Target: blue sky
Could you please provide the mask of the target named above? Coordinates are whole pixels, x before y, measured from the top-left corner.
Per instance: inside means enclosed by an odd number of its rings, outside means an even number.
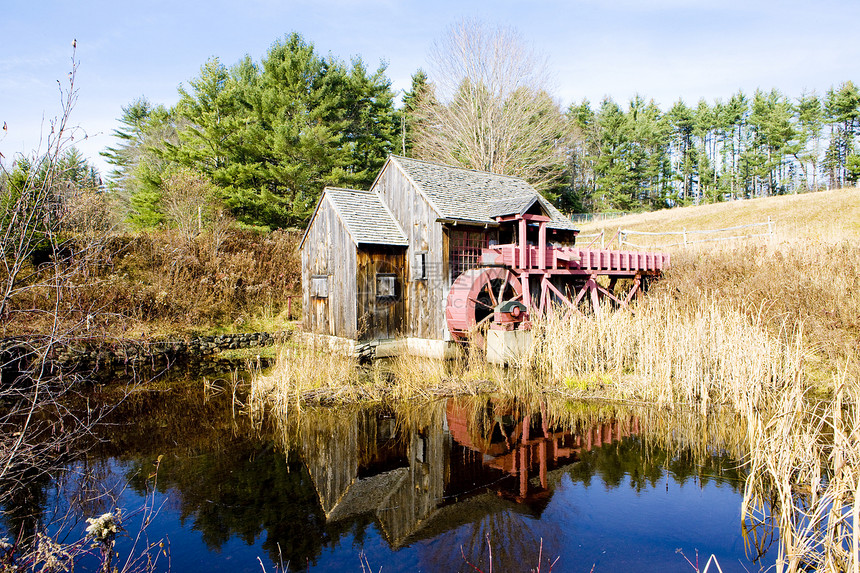
[[[272,42],[291,32],[299,32],[323,54],[330,53],[343,60],[360,55],[371,70],[385,61],[395,90],[409,88],[411,75],[420,67],[426,68],[430,45],[454,22],[465,17],[517,28],[521,35],[548,56],[554,79],[554,94],[564,106],[586,98],[595,103],[607,95],[622,103],[637,93],[656,101],[664,110],[680,97],[691,105],[700,100],[727,99],[735,91],[776,88],[793,98],[813,89],[822,95],[828,88],[848,80],[860,83],[860,43],[856,36],[860,5],[856,0],[822,0],[815,2],[787,0],[548,0],[490,1],[306,0],[184,1],[0,0],[0,123],[7,122],[7,132],[0,132],[0,151],[8,162],[15,154],[35,151],[49,119],[60,113],[57,79],[64,80],[69,72],[73,38],[77,40],[78,100],[71,121],[86,130],[87,140],[75,142],[84,154],[105,171],[97,151],[115,143],[111,135],[122,107],[140,96],[170,106],[178,100],[177,87],[197,75],[201,65],[213,55],[229,66],[247,54],[259,62]]]

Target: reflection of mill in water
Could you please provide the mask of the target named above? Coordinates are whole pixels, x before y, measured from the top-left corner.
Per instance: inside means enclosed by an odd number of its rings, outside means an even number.
[[[579,460],[579,454],[638,433],[638,419],[612,420],[574,431],[551,427],[544,413],[520,408],[514,404],[497,405],[490,401],[480,407],[449,401],[440,403],[418,422],[397,421],[388,413],[373,411],[354,412],[338,423],[306,432],[302,447],[303,455],[328,522],[352,519],[364,514],[374,514],[391,545],[396,547],[439,533],[488,514],[503,511],[541,513],[552,496],[549,477],[554,471]]]

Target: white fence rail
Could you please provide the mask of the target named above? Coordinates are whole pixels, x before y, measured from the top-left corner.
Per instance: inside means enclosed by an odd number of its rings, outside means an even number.
[[[773,237],[774,232],[773,227],[775,222],[769,218],[766,222],[754,223],[718,229],[700,230],[688,230],[684,228],[680,231],[650,232],[625,229],[619,229],[610,240],[606,241],[605,231],[585,235],[581,234],[576,238],[580,241],[584,239],[593,239],[587,247],[593,247],[599,241],[602,249],[617,241],[619,248],[629,247],[640,248],[687,246],[704,243],[764,237]],[[637,235],[656,237],[662,236],[671,237],[679,237],[680,241],[657,245],[643,245],[630,241],[629,237]],[[762,232],[749,232],[727,236],[696,238],[704,235],[712,235],[735,231],[755,230],[762,228]]]
[[[617,212],[591,213],[572,213],[568,215],[571,221],[575,223],[588,223],[600,221],[605,221],[622,217],[636,213],[631,211],[621,211]]]

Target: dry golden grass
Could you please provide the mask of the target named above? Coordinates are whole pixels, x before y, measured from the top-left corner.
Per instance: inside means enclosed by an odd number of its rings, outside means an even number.
[[[308,337],[300,342],[292,341],[279,349],[274,366],[266,372],[256,371],[252,377],[251,397],[249,403],[254,414],[261,415],[269,408],[278,411],[318,404],[346,404],[358,402],[383,402],[390,405],[410,401],[432,400],[439,397],[476,395],[492,393],[511,397],[526,398],[542,395],[544,389],[534,376],[487,363],[482,353],[471,349],[455,360],[444,361],[408,355],[402,355],[389,360],[378,360],[368,365],[360,364],[357,359],[329,346],[324,340]]]
[[[314,404],[346,404],[360,402],[383,402],[390,404],[408,401],[433,399],[441,396],[470,395],[502,391],[507,374],[504,369],[495,367],[478,358],[467,356],[455,361],[442,361],[410,356],[401,356],[389,361],[376,361],[369,365],[360,365],[358,360],[309,337],[305,342],[288,344],[280,349],[274,366],[267,373],[256,371],[252,377],[250,404],[252,413],[260,415],[270,408],[277,412]]]
[[[812,193],[764,198],[671,209],[632,215],[603,222],[584,224],[580,226],[581,234],[590,234],[604,230],[607,242],[621,229],[651,232],[660,232],[690,230],[712,230],[767,221],[769,216],[774,223],[774,234],[777,241],[796,239],[807,241],[833,243],[845,240],[856,242],[860,239],[860,188],[851,188]],[[648,246],[657,246],[677,242],[678,237],[659,237],[631,236],[629,241]],[[728,236],[746,233],[732,232],[714,236]],[[766,228],[751,231],[757,233],[766,232]],[[694,238],[706,238],[710,235],[701,235]]]
[[[650,295],[660,298],[671,298],[688,307],[695,307],[703,297],[714,300],[756,319],[772,335],[802,330],[807,348],[819,358],[825,371],[832,372],[847,360],[858,364],[860,345],[860,245],[844,242],[837,244],[813,244],[797,240],[770,246],[747,247],[737,246],[683,253],[676,257],[664,280],[656,285]],[[823,377],[829,381],[829,373]]]
[[[356,359],[337,352],[333,352],[326,346],[310,344],[287,344],[280,348],[275,366],[267,373],[255,372],[252,378],[249,404],[253,413],[262,414],[268,405],[276,411],[285,411],[294,406],[298,406],[317,397],[319,401],[336,402],[351,402],[375,396],[366,394],[366,385],[361,383],[358,363]]]

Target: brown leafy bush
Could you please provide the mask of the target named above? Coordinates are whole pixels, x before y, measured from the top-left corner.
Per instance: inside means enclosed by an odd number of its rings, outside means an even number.
[[[195,332],[214,329],[237,330],[277,328],[287,319],[286,311],[292,297],[292,316],[300,315],[301,265],[297,246],[300,236],[297,231],[279,230],[265,234],[234,229],[216,236],[207,232],[190,241],[184,236],[167,231],[112,237],[95,253],[85,249],[82,242],[71,241],[69,247],[76,256],[86,257],[86,264],[68,276],[60,290],[32,289],[15,297],[11,304],[15,311],[3,327],[3,335],[36,333],[47,327],[48,310],[58,298],[61,321],[82,324],[91,335],[148,335],[171,332]]]

